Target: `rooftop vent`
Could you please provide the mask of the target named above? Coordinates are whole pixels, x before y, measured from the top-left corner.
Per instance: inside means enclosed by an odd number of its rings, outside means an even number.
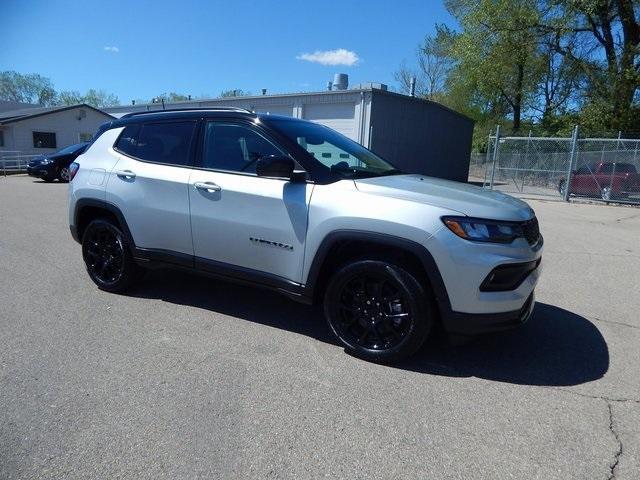
[[[346,90],[348,87],[348,75],[343,73],[338,73],[334,75],[333,86],[335,90]]]

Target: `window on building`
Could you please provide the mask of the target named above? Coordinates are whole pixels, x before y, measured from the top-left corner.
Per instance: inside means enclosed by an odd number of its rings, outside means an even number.
[[[4,133],[1,129],[0,132],[0,147],[4,147],[5,146],[4,139]]]
[[[283,155],[282,151],[272,143],[261,135],[247,126],[236,124],[209,122],[206,129],[204,143],[202,166],[206,168],[238,172],[255,173],[257,161],[263,157],[274,155]]]
[[[56,135],[54,132],[37,132],[33,131],[33,144],[34,148],[48,148],[53,149],[57,148]]]
[[[153,162],[184,166],[189,164],[190,158],[190,148],[193,135],[195,130],[196,122],[190,121],[172,122],[149,124],[143,124],[137,137],[137,143],[134,156],[140,159]]]

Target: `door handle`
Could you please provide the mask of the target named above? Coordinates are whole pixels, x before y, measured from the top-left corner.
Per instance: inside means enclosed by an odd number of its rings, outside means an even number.
[[[115,172],[118,177],[128,179],[132,179],[136,177],[135,173],[129,170],[119,170]]]
[[[221,191],[221,187],[218,185],[212,182],[195,182],[194,184],[195,188],[209,192],[214,192]]]

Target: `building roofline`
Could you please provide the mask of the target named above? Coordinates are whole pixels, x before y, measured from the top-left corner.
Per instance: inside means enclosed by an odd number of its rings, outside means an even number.
[[[324,90],[313,92],[301,92],[259,95],[228,97],[205,98],[188,100],[173,102],[165,102],[165,110],[175,109],[174,105],[194,105],[194,107],[176,107],[180,109],[185,108],[216,108],[215,106],[207,107],[198,104],[209,102],[250,102],[258,100],[287,98],[291,97],[293,98],[303,96],[316,96],[343,95],[365,93],[373,92],[373,95],[383,95],[394,96],[409,101],[425,103],[441,108],[470,121],[476,123],[473,119],[468,116],[440,103],[419,97],[413,97],[403,94],[373,87],[367,87],[363,88],[358,88],[342,90]],[[145,103],[133,105],[120,105],[106,108],[116,113],[146,108],[145,112],[155,112],[162,111],[162,103]]]
[[[403,94],[386,90],[374,89],[376,95],[378,93],[391,96],[400,97],[406,100],[423,103],[430,104],[442,109],[446,110],[456,115],[475,123],[475,121],[470,117],[447,106],[435,101],[430,100],[425,98],[417,97],[412,97],[408,95]]]
[[[102,114],[106,115],[115,119],[114,116],[104,111],[92,106],[85,103],[58,107],[52,107],[45,111],[41,111],[37,113],[31,114],[27,113],[23,115],[19,115],[15,117],[10,117],[6,119],[0,119],[0,125],[19,122],[21,121],[38,117],[54,113],[57,113],[77,108],[87,108],[95,111]],[[8,112],[2,112],[5,113],[11,113],[10,111]]]
[[[364,92],[368,92],[378,89],[366,88],[361,88],[357,89],[335,90],[330,91],[326,90],[311,92],[300,92],[284,93],[261,95],[239,96],[222,97],[204,98],[171,102],[165,102],[166,107],[177,104],[198,104],[204,102],[225,102],[248,101],[260,99],[304,96],[317,95],[325,95],[350,94]],[[109,110],[114,109],[125,109],[145,107],[162,108],[162,103],[137,103],[134,105],[129,104],[110,107],[105,107]]]

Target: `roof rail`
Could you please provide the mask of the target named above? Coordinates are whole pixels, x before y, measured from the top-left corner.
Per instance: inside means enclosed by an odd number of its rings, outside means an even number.
[[[253,111],[240,107],[222,106],[218,107],[217,106],[213,107],[203,107],[181,108],[172,109],[156,110],[148,110],[144,111],[127,113],[121,117],[121,119],[128,118],[139,115],[148,114],[153,114],[167,112],[194,111],[210,110],[217,111],[234,111],[253,114]]]

